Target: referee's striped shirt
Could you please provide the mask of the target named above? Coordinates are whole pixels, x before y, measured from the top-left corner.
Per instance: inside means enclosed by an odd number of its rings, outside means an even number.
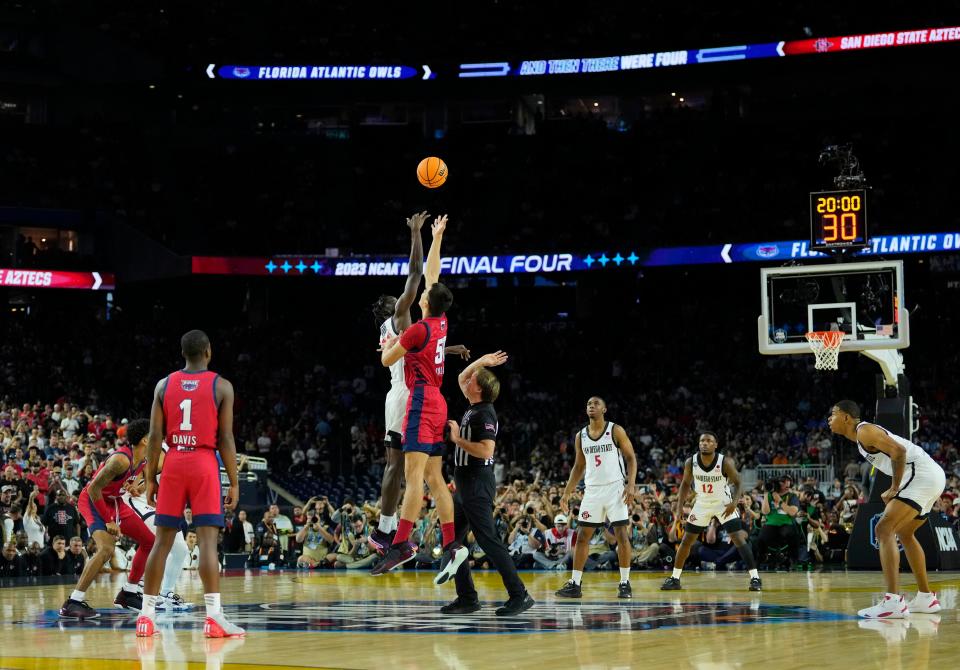
[[[492,403],[488,402],[481,402],[472,405],[467,409],[461,422],[461,437],[468,442],[479,442],[483,440],[496,440],[498,429],[498,422],[496,412]],[[472,456],[458,446],[455,448],[454,459],[455,465],[459,468],[480,468],[493,465],[494,458],[483,459]]]

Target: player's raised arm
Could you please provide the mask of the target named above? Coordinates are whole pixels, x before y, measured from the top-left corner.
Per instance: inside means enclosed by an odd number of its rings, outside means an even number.
[[[624,493],[624,502],[629,506],[633,504],[636,492],[637,459],[633,445],[622,426],[616,423],[613,433],[613,440],[620,449],[627,472]]]
[[[150,429],[147,440],[147,446],[146,461],[144,473],[147,503],[152,507],[156,507],[157,482],[157,476],[159,469],[159,463],[165,431],[165,424],[162,401],[167,379],[162,379],[157,383],[151,408]]]
[[[215,390],[219,407],[218,418],[218,449],[229,479],[229,491],[224,500],[224,508],[232,510],[237,504],[239,497],[238,470],[233,425],[234,390],[232,384],[222,377],[218,377]]]
[[[395,324],[398,331],[402,331],[409,327],[412,321],[410,311],[411,306],[415,300],[423,273],[423,250],[421,232],[422,225],[429,216],[426,211],[415,214],[406,220],[411,232],[411,249],[407,279],[404,291],[397,300],[394,313]]]
[[[447,224],[447,214],[436,218],[431,226],[432,236],[432,240],[430,248],[428,252],[425,271],[426,284],[425,285],[428,290],[431,286],[439,281],[441,269],[441,259],[440,250],[442,242],[442,238]]]
[[[903,446],[894,440],[883,429],[871,424],[867,424],[860,427],[857,431],[856,439],[863,445],[877,450],[889,456],[893,468],[892,481],[890,488],[880,496],[885,504],[898,493],[900,488],[905,469],[907,451]]]
[[[565,514],[569,513],[568,502],[569,498],[576,486],[583,477],[586,469],[586,462],[581,445],[581,433],[578,432],[575,439],[575,462],[571,470],[567,483],[561,496],[560,506]]]

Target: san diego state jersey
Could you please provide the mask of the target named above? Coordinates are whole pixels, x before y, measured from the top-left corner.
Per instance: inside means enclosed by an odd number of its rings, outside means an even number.
[[[441,387],[444,371],[445,344],[447,337],[447,319],[444,313],[438,317],[427,317],[414,324],[401,335],[400,343],[407,352],[404,357],[404,369],[405,381],[408,388],[421,385]]]
[[[191,451],[198,448],[216,449],[218,438],[218,407],[215,394],[216,384],[219,375],[210,371],[201,371],[193,372],[179,371],[168,375],[163,393],[163,406],[165,421],[165,440],[169,447],[178,451]]]
[[[626,475],[621,452],[613,437],[615,424],[608,421],[598,439],[591,438],[589,425],[583,428],[581,432],[581,447],[586,463],[584,478],[585,485],[590,486],[607,484],[625,480]]]
[[[727,504],[731,501],[727,478],[723,473],[723,455],[715,452],[715,458],[708,470],[698,451],[692,458],[692,467],[693,485],[697,502],[710,502]]]

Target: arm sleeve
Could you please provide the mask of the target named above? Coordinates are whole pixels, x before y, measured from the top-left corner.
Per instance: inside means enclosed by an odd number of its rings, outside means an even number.
[[[416,352],[422,350],[427,343],[428,333],[426,325],[420,322],[414,324],[403,333],[400,337],[400,343],[403,348],[409,352]]]

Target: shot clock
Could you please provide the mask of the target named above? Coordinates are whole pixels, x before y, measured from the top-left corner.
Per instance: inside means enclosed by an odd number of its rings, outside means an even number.
[[[818,251],[828,251],[840,249],[860,249],[869,246],[867,220],[867,189],[816,192],[810,193],[811,249]]]

